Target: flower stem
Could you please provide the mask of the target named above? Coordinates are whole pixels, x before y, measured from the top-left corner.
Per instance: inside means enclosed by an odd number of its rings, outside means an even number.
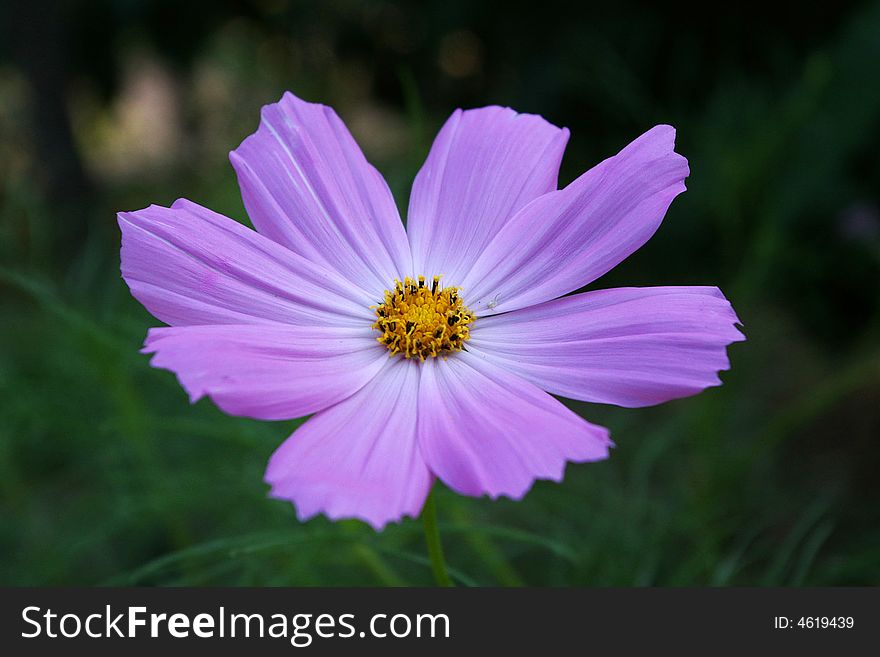
[[[441,587],[450,587],[454,585],[448,573],[443,554],[442,545],[437,520],[433,489],[427,498],[421,514],[423,522],[428,553],[434,577],[437,585]]]

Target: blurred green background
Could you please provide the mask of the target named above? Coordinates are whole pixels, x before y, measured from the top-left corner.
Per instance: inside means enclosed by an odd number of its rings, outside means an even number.
[[[735,304],[749,340],[730,349],[732,365],[723,387],[655,408],[631,410],[576,404],[586,418],[611,427],[618,447],[604,464],[569,466],[564,484],[538,483],[523,502],[462,498],[440,489],[438,503],[448,561],[460,583],[484,585],[880,585],[880,3],[801,3],[796,10],[725,3],[694,8],[615,2],[598,7],[547,0],[523,8],[493,2],[296,1],[5,0],[0,12],[0,584],[350,585],[431,583],[419,522],[410,520],[378,534],[358,522],[297,521],[289,504],[268,499],[262,477],[267,459],[297,422],[266,423],[224,416],[206,399],[191,407],[171,372],[153,370],[138,350],[153,319],[131,298],[119,275],[116,212],[186,197],[247,223],[227,153],[257,127],[260,106],[278,99],[285,89],[336,108],[406,208],[409,186],[441,122],[454,108],[496,103],[539,114],[573,131],[560,182],[565,183],[657,122],[678,127],[678,150],[690,159],[689,191],[676,200],[655,239],[596,285],[718,284]]]

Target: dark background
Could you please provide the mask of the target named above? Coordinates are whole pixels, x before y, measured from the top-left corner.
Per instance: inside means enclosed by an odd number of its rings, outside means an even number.
[[[151,369],[138,350],[152,318],[131,298],[119,275],[116,212],[185,197],[247,222],[227,154],[257,127],[260,106],[278,99],[284,90],[336,107],[405,209],[410,184],[439,125],[454,108],[496,103],[539,114],[573,131],[560,182],[565,183],[657,122],[676,125],[678,150],[690,159],[689,191],[675,201],[655,239],[597,285],[717,284],[732,299],[749,340],[733,346],[725,386],[655,408],[632,410],[576,404],[585,417],[611,427],[618,447],[604,464],[569,466],[564,484],[538,483],[523,502],[462,498],[441,489],[438,500],[448,560],[461,583],[555,585],[880,585],[880,339],[880,4],[875,2],[781,5],[705,4],[698,8],[660,3],[500,3],[467,1],[290,1],[5,0],[0,13],[0,584],[40,584],[429,584],[420,524],[411,520],[378,534],[358,522],[296,521],[291,505],[267,499],[262,477],[267,458],[297,422],[265,423],[224,416],[206,399],[192,408],[171,373]]]

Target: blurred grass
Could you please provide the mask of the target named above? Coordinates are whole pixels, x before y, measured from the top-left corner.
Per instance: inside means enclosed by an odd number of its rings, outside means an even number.
[[[437,499],[448,562],[458,583],[469,585],[880,585],[880,499],[876,475],[880,459],[880,245],[876,236],[848,237],[841,223],[853,203],[878,208],[880,133],[880,8],[874,2],[853,8],[837,30],[796,56],[780,50],[785,73],[767,78],[736,67],[725,71],[692,105],[654,92],[633,58],[604,39],[587,40],[592,59],[584,71],[561,54],[580,42],[559,38],[557,66],[529,73],[521,84],[486,85],[480,102],[528,102],[539,111],[542,97],[528,83],[545,86],[548,118],[573,127],[563,183],[655,121],[669,121],[679,128],[679,148],[691,161],[689,192],[675,202],[662,229],[649,245],[599,284],[719,284],[735,304],[749,340],[730,349],[732,366],[722,387],[656,408],[631,410],[572,403],[589,420],[610,426],[618,446],[607,463],[569,466],[563,485],[539,482],[522,502],[462,498],[440,488]],[[171,373],[151,369],[138,350],[152,319],[129,295],[120,279],[113,211],[186,197],[245,221],[233,176],[224,162],[211,160],[152,179],[116,184],[94,204],[58,210],[29,179],[6,180],[0,206],[0,576],[2,584],[319,585],[430,585],[420,524],[409,520],[378,535],[358,522],[297,521],[290,505],[267,498],[262,476],[267,458],[298,422],[265,423],[224,416],[206,399],[191,407]],[[397,65],[392,68],[408,133],[409,157],[381,163],[400,203],[447,107],[430,97],[416,67]],[[52,244],[56,222],[86,213],[90,237],[60,260]],[[605,103],[607,131],[575,110]],[[241,101],[255,108],[297,81],[280,78],[271,97]],[[585,98],[565,99],[561,89],[577,89]],[[241,66],[246,57],[233,47],[231,58]],[[325,83],[317,76],[305,85],[320,90]]]

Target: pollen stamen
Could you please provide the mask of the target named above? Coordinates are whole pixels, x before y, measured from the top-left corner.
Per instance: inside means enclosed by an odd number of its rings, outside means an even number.
[[[425,285],[425,276],[418,276],[417,280],[407,277],[402,281],[396,280],[394,290],[385,290],[384,301],[375,308],[376,320],[372,327],[383,333],[376,339],[390,350],[391,355],[400,354],[405,358],[418,358],[423,361],[429,357],[435,357],[463,349],[464,344],[469,338],[469,325],[476,319],[469,309],[463,304],[457,287],[439,287],[440,276],[434,276],[430,288]]]

